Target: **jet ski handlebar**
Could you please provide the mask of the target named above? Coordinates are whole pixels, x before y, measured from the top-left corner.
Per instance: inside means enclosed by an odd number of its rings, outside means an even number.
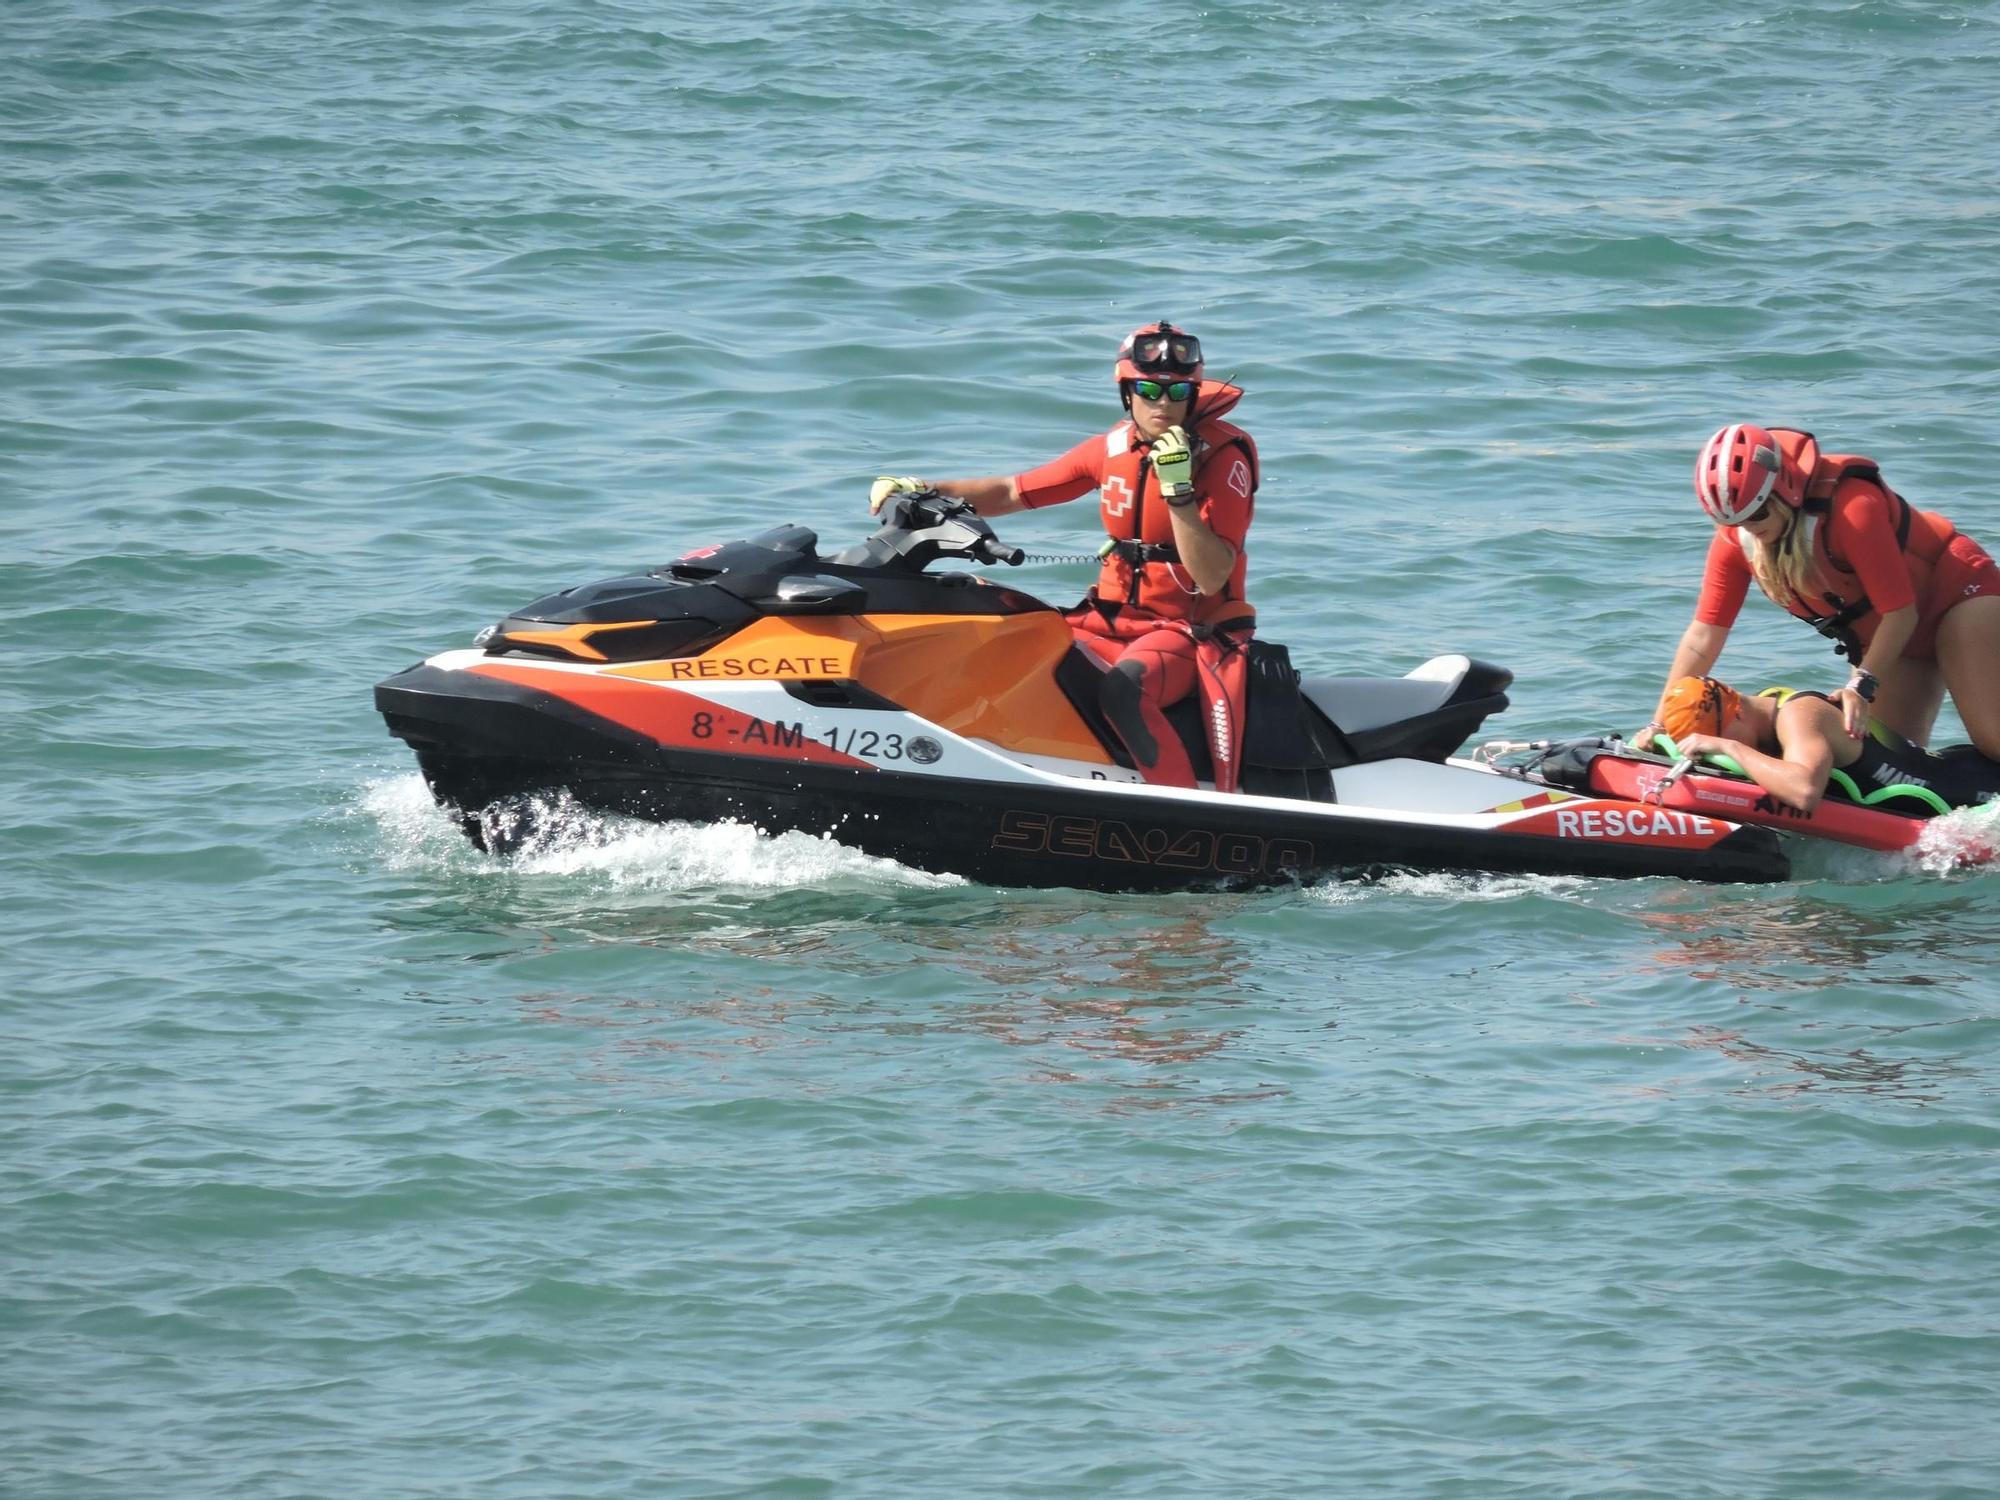
[[[980,563],[1018,565],[1026,558],[1023,549],[1002,543],[985,520],[965,501],[928,489],[898,493],[882,508],[880,528],[868,538],[832,559],[839,563],[881,566],[896,563],[918,572],[936,559],[968,560]]]
[[[995,537],[981,538],[975,553],[986,562],[1016,566],[1021,564],[1025,555],[1023,549],[1006,545]]]

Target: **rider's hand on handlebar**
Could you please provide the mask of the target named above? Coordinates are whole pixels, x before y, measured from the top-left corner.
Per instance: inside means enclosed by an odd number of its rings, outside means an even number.
[[[1153,441],[1151,448],[1152,465],[1159,480],[1162,496],[1174,500],[1192,493],[1192,466],[1193,456],[1188,435],[1182,427],[1175,425]]]
[[[908,476],[883,476],[877,478],[870,487],[870,514],[878,514],[885,503],[896,494],[919,491],[928,487],[922,479]]]

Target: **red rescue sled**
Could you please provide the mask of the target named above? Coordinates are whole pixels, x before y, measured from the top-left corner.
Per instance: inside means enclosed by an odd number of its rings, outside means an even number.
[[[1658,801],[1657,805],[1741,824],[1758,825],[1881,851],[1899,851],[1917,843],[1931,818],[1852,803],[1829,794],[1810,812],[1802,812],[1778,800],[1754,782],[1718,772],[1692,770],[1672,781],[1663,794],[1658,791],[1673,763],[1659,758],[1603,753],[1589,761],[1588,789],[1602,795],[1642,802]]]

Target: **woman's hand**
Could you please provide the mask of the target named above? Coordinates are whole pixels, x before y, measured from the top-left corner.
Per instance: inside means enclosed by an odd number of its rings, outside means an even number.
[[[1705,755],[1725,755],[1740,762],[1740,753],[1745,747],[1738,741],[1708,734],[1691,734],[1675,742],[1682,756],[1693,757]]]
[[[1851,737],[1859,738],[1865,735],[1870,712],[1870,705],[1851,683],[1830,694],[1831,701],[1841,712],[1843,729]]]
[[[1879,693],[1880,681],[1876,674],[1864,665],[1857,666],[1848,683],[1830,697],[1841,712],[1844,731],[1851,737],[1862,738],[1866,733],[1873,702]]]

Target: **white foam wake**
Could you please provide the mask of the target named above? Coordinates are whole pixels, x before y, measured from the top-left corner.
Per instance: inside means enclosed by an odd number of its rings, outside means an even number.
[[[1323,905],[1346,905],[1373,900],[1388,895],[1426,900],[1501,902],[1531,897],[1560,897],[1589,889],[1592,883],[1587,877],[1568,875],[1509,875],[1466,872],[1392,872],[1377,880],[1365,882],[1327,882],[1307,888],[1305,898]]]
[[[593,812],[561,796],[529,802],[519,847],[506,858],[481,853],[466,840],[455,818],[436,806],[420,775],[410,774],[370,782],[361,789],[360,811],[378,826],[383,859],[389,868],[560,877],[588,876],[616,887],[669,890],[714,886],[761,889],[813,888],[859,880],[930,888],[965,884],[958,877],[922,872],[806,833],[767,835],[744,823],[656,823]]]
[[[1919,868],[1931,875],[1948,875],[1981,869],[1991,864],[2000,849],[2000,800],[1975,807],[1962,808],[1934,819],[1927,825],[1913,852]]]

